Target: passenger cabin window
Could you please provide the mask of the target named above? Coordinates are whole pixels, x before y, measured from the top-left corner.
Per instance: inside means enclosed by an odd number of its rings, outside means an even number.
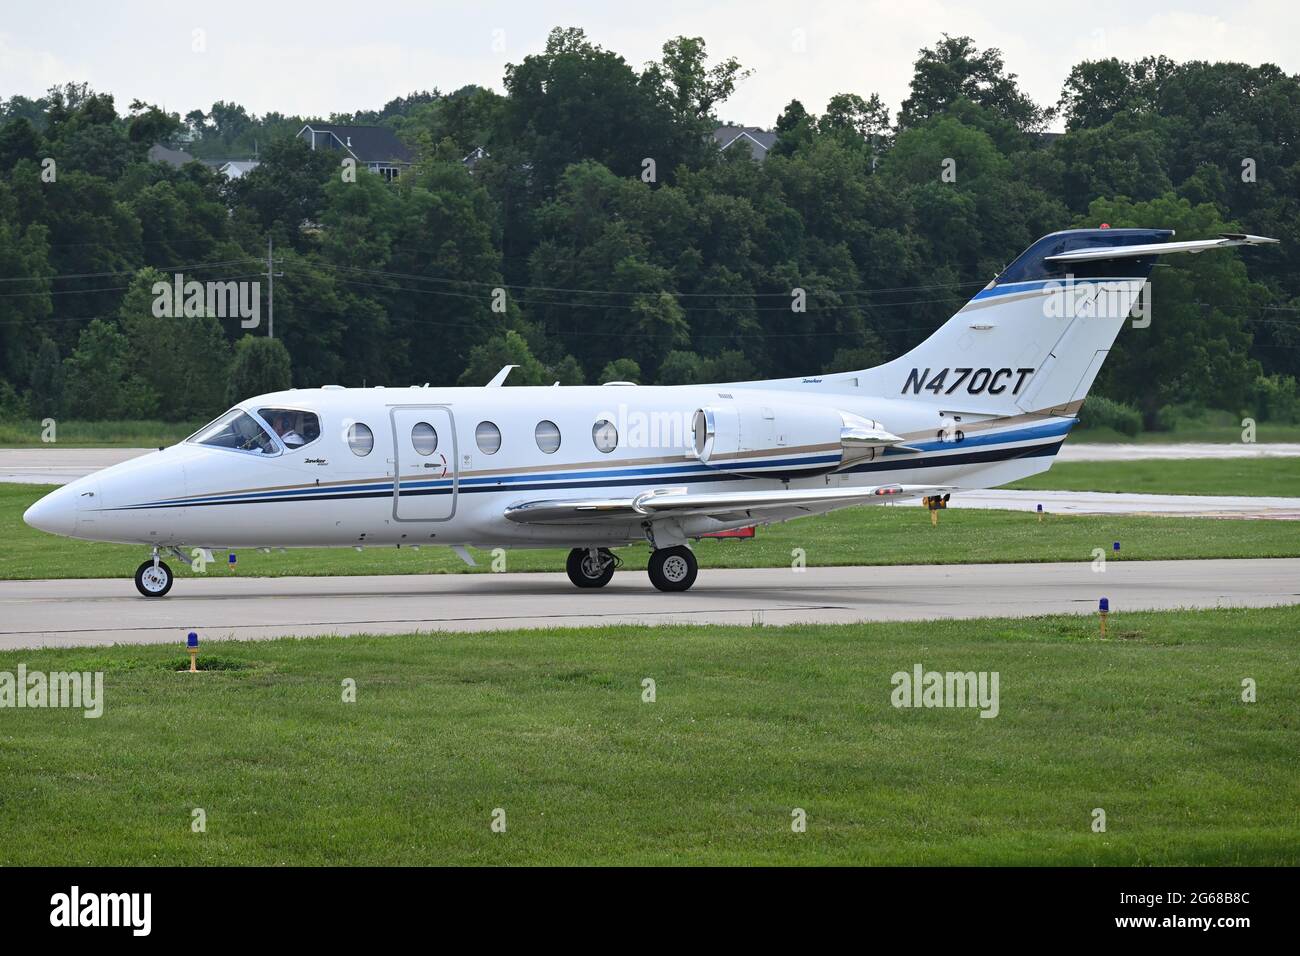
[[[412,427],[411,436],[412,446],[417,453],[423,456],[428,456],[434,453],[438,446],[438,435],[433,426],[426,422],[419,422]]]
[[[242,410],[237,408],[231,410],[189,438],[188,441],[211,447],[218,447],[264,455],[276,455],[280,451],[270,436],[254,418]]]
[[[269,407],[258,409],[258,413],[265,422],[269,424],[286,447],[291,451],[304,446],[316,440],[320,434],[320,426],[318,416],[313,412],[294,409]]]
[[[502,441],[499,428],[491,421],[480,422],[476,429],[475,437],[478,448],[485,454],[490,455],[494,454],[500,449]]]
[[[618,443],[618,432],[616,426],[607,420],[599,420],[593,427],[592,431],[593,443],[600,452],[608,454],[616,448]]]
[[[561,442],[561,435],[557,425],[549,420],[543,420],[537,424],[535,431],[535,439],[540,450],[547,454],[552,454],[559,449]]]
[[[353,454],[359,457],[364,457],[370,454],[374,445],[374,438],[371,429],[365,424],[357,422],[350,425],[347,432],[347,442]]]

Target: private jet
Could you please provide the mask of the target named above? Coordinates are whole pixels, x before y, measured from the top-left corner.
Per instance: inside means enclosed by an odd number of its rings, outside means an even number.
[[[659,591],[684,592],[696,581],[698,564],[690,543],[707,534],[780,522],[848,507],[929,498],[1001,485],[1048,469],[1159,256],[1277,241],[1243,233],[1174,243],[1172,229],[1097,228],[1056,232],[1035,242],[924,342],[900,357],[872,369],[776,380],[659,387],[613,382],[598,386],[502,387],[511,365],[483,387],[324,387],[282,391],[245,400],[177,445],[101,470],[52,492],[27,509],[23,520],[39,530],[80,539],[136,544],[152,551],[134,575],[139,594],[156,599],[172,589],[173,572],[163,558],[251,548],[449,546],[472,565],[469,548],[569,548],[567,574],[577,588],[603,588],[620,562],[613,549],[642,542],[650,545],[649,579]]]

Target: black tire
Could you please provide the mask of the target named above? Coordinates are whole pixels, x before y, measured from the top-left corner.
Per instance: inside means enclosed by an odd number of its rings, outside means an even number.
[[[141,595],[151,598],[163,597],[169,592],[174,582],[174,575],[166,563],[159,561],[157,567],[159,574],[154,574],[154,561],[150,559],[141,564],[135,574],[135,584]]]
[[[674,592],[687,591],[694,583],[698,573],[698,562],[692,551],[683,545],[654,551],[650,557],[647,568],[652,584],[661,591]]]
[[[594,567],[590,559],[589,548],[576,548],[570,551],[566,563],[566,571],[572,583],[579,588],[588,589],[601,588],[608,584],[613,576],[617,561],[608,549],[597,549],[601,565],[599,571]]]

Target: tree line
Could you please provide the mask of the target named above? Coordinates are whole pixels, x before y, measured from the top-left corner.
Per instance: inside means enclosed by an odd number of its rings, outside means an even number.
[[[1096,60],[1074,66],[1056,104],[1034,104],[996,51],[947,34],[918,54],[908,97],[894,117],[875,94],[840,93],[818,113],[793,99],[772,123],[777,141],[762,162],[740,147],[721,152],[711,135],[746,69],[734,59],[711,61],[702,39],[679,37],[664,44],[661,58],[638,68],[575,29],[554,29],[543,51],[506,68],[503,93],[477,87],[412,93],[375,111],[328,117],[331,122],[389,126],[417,161],[392,183],[362,170],[348,177],[336,152],[313,150],[294,137],[304,118],[253,114],[225,101],[181,117],[136,100],[120,115],[111,95],[69,83],[38,99],[0,99],[0,417],[204,419],[251,393],[290,384],[483,384],[504,364],[519,364],[509,384],[591,383],[613,379],[669,384],[806,374],[867,367],[901,353],[928,335],[1037,237],[1060,228],[1100,225],[1173,227],[1183,239],[1246,231],[1283,240],[1245,255],[1207,254],[1155,270],[1152,326],[1122,333],[1096,389],[1155,428],[1170,407],[1204,407],[1294,421],[1300,355],[1300,80],[1269,64]],[[229,318],[154,316],[154,283],[173,279],[265,282],[267,240],[275,247],[274,340]],[[177,168],[145,158],[157,142],[180,144],[198,157],[249,157],[255,145],[260,166],[234,181],[197,162]]]

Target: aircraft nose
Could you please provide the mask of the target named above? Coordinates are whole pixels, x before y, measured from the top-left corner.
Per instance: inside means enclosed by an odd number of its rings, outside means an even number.
[[[26,510],[23,516],[24,522],[35,529],[58,535],[73,535],[76,529],[78,505],[77,496],[67,487],[57,489],[43,497]]]

